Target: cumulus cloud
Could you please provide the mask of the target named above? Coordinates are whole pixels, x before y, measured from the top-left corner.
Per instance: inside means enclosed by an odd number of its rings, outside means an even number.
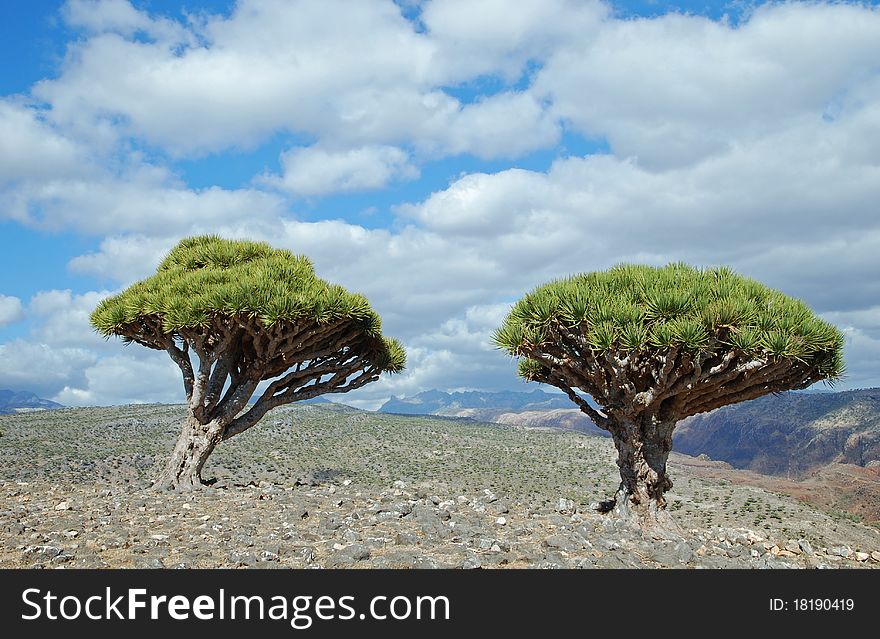
[[[98,361],[98,355],[84,348],[70,348],[38,343],[22,339],[16,339],[0,345],[0,361],[4,362],[0,370],[0,388],[7,388],[29,390],[42,397],[52,398],[67,384],[83,385],[85,381],[85,369]]]
[[[185,399],[179,368],[163,353],[141,349],[136,354],[134,350],[126,353],[104,357],[85,368],[79,380],[71,380],[53,396],[54,401],[70,406],[79,406],[148,403],[184,403]]]
[[[763,5],[737,24],[690,15],[619,20],[601,2],[434,0],[420,4],[413,22],[389,2],[239,0],[228,15],[203,14],[184,23],[156,16],[120,0],[103,3],[82,0],[67,4],[66,20],[82,32],[55,78],[37,83],[32,94],[40,104],[0,100],[0,208],[2,215],[45,228],[72,229],[101,238],[97,249],[71,259],[70,270],[124,286],[151,273],[164,255],[183,235],[208,232],[262,240],[310,255],[320,276],[365,294],[383,318],[384,332],[402,338],[409,352],[408,370],[341,398],[373,407],[390,394],[411,394],[427,388],[519,388],[512,362],[491,347],[490,337],[512,301],[535,286],[568,273],[606,268],[618,262],[726,264],[803,299],[848,332],[849,385],[880,384],[876,368],[880,257],[880,79],[875,72],[880,46],[880,10],[855,4],[796,3]],[[26,306],[34,323],[29,337],[4,344],[3,356],[24,368],[0,384],[40,384],[34,388],[69,404],[180,400],[179,375],[163,354],[97,339],[88,326],[87,313],[105,292],[44,291]],[[496,170],[461,175],[434,193],[397,203],[395,224],[373,229],[339,220],[303,221],[296,216],[296,198],[385,188],[418,177],[421,163],[462,154],[508,161]],[[310,145],[284,151],[277,175],[259,176],[240,188],[192,188],[166,165],[175,158],[257,146],[270,137],[292,133]],[[576,134],[609,140],[609,153],[557,158],[547,170],[518,169],[516,158]]]
[[[569,2],[554,2],[549,12],[536,2],[521,5],[528,12],[484,45],[435,13],[443,3],[429,4],[436,37],[417,30],[393,2],[240,0],[230,15],[206,15],[185,25],[151,17],[122,0],[104,4],[83,0],[68,5],[67,19],[92,30],[90,37],[71,45],[61,76],[39,82],[32,91],[40,99],[51,104],[52,121],[82,132],[114,124],[118,134],[135,136],[178,156],[189,156],[236,147],[252,147],[279,130],[317,137],[336,147],[395,146],[404,141],[431,151],[508,156],[554,142],[556,126],[546,120],[532,98],[525,96],[465,104],[441,90],[444,86],[458,84],[510,66],[509,55],[497,47],[516,49],[516,42],[551,42],[555,33],[549,26],[563,16]],[[480,8],[483,21],[490,25],[502,12],[499,2]],[[138,32],[163,34],[161,38],[146,42],[135,37]],[[533,53],[523,48],[514,67],[521,67]],[[500,44],[511,28],[520,33],[514,41]],[[560,23],[574,34],[579,18]],[[574,15],[589,14],[595,24],[596,8],[577,10]],[[461,135],[455,132],[489,124],[490,128]],[[470,44],[462,50],[461,37]],[[487,67],[480,60],[493,60]]]
[[[519,0],[514,11],[506,0],[485,0],[481,2],[466,0],[432,0],[424,5],[420,17],[431,39],[443,54],[437,61],[441,67],[434,72],[447,82],[465,80],[485,74],[500,73],[509,80],[517,80],[529,61],[543,60],[558,48],[576,42],[589,42],[597,33],[610,12],[607,4],[596,1],[550,0]]]
[[[408,371],[401,375],[384,376],[377,382],[360,390],[351,402],[348,395],[338,401],[374,410],[390,396],[410,396],[426,389],[437,388],[452,391],[510,387],[517,367],[512,359],[499,353],[490,339],[510,308],[508,303],[470,306],[463,312],[420,334],[410,336],[406,340]],[[520,388],[520,383],[513,381],[514,388]]]
[[[561,134],[561,126],[548,113],[532,94],[525,92],[507,92],[494,95],[465,106],[457,113],[444,142],[436,145],[439,153],[448,154],[470,153],[484,159],[503,157],[516,157],[534,150],[554,146]]]
[[[128,234],[124,235],[114,235],[103,239],[98,250],[73,258],[67,266],[74,273],[99,276],[104,279],[110,279],[122,285],[130,284],[149,275],[156,268],[175,242],[175,236],[163,236],[157,237],[138,234]]]
[[[7,296],[0,293],[0,327],[9,325],[24,319],[24,314],[20,298],[12,296]]]
[[[107,341],[94,331],[89,322],[89,316],[100,300],[108,295],[108,291],[91,291],[78,295],[69,290],[51,290],[38,292],[26,307],[33,324],[30,335],[0,345],[0,359],[4,364],[0,373],[0,387],[27,390],[70,406],[151,402],[179,402],[184,398],[179,370],[165,354],[136,346],[125,347],[116,340]]]
[[[555,49],[537,76],[533,91],[552,100],[552,111],[578,131],[607,138],[617,156],[638,158],[639,162],[657,169],[687,165],[737,146],[742,140],[765,135],[796,118],[831,116],[853,87],[873,77],[880,48],[880,10],[859,5],[803,3],[766,3],[755,9],[748,20],[737,26],[700,17],[672,14],[653,19],[607,21],[596,37],[578,46]]]
[[[95,333],[89,322],[89,316],[101,300],[109,295],[108,291],[92,291],[82,294],[73,294],[70,289],[42,291],[33,296],[28,307],[29,312],[38,322],[33,332],[33,336],[42,342],[53,346],[78,347],[86,347],[90,349],[99,349],[104,340]]]
[[[0,99],[0,191],[18,182],[83,176],[92,172],[87,149],[48,123],[44,113],[17,100]]]
[[[363,137],[377,113],[360,112],[357,100],[345,101],[370,88],[389,95],[376,107],[391,108],[402,94],[414,97],[409,106],[429,117],[432,107],[418,99],[419,77],[427,66],[431,51],[391,2],[289,2],[245,0],[236,4],[231,16],[209,16],[189,28],[200,44],[192,47],[165,41],[145,43],[126,36],[125,29],[92,37],[72,48],[63,76],[37,85],[34,93],[53,104],[53,117],[64,122],[99,119],[107,112],[126,117],[128,132],[180,153],[216,150],[233,145],[251,145],[278,129],[326,134],[334,129]]]
[[[381,188],[395,180],[407,180],[417,178],[419,174],[418,169],[411,164],[406,152],[396,147],[375,145],[340,151],[333,151],[317,147],[295,148],[284,153],[281,158],[283,174],[280,178],[268,178],[267,182],[296,195],[309,196],[332,193],[371,190]]]
[[[62,14],[68,24],[94,34],[109,32],[117,33],[130,37],[140,33],[156,38],[175,42],[187,39],[185,29],[178,23],[167,18],[151,17],[145,12],[137,9],[127,0],[68,0],[62,9]]]
[[[53,230],[72,229],[94,234],[110,234],[122,232],[163,233],[170,229],[209,228],[216,224],[250,221],[254,224],[276,217],[285,210],[283,202],[273,194],[251,188],[227,189],[215,186],[194,190],[176,180],[168,171],[159,167],[142,164],[121,175],[109,173],[92,178],[55,178],[29,183],[17,189],[0,193],[0,203],[5,204],[3,212],[6,216],[36,226]]]

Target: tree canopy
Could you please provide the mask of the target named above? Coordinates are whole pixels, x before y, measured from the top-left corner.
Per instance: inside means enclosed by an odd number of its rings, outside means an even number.
[[[189,414],[169,464],[157,484],[199,486],[201,467],[216,444],[255,425],[270,408],[328,393],[348,392],[378,379],[382,372],[397,373],[405,367],[405,351],[396,340],[382,336],[380,318],[364,297],[318,278],[309,259],[259,242],[225,240],[214,235],[184,239],[169,253],[152,276],[101,302],[90,317],[93,325],[103,336],[119,336],[124,340],[167,352],[182,372]],[[244,409],[261,382],[265,388],[250,408]]]
[[[697,269],[680,262],[661,267],[626,264],[604,271],[574,275],[538,287],[516,303],[495,335],[495,343],[513,355],[522,357],[518,373],[527,380],[539,379],[554,362],[552,354],[540,355],[542,344],[552,344],[560,330],[575,337],[577,352],[582,355],[611,352],[624,356],[632,354],[645,359],[675,351],[691,362],[725,351],[742,360],[790,360],[804,375],[800,383],[808,385],[822,379],[832,383],[844,374],[843,335],[836,327],[818,317],[805,303],[724,267]],[[600,400],[604,393],[597,391],[595,399]]]
[[[325,325],[340,322],[350,322],[372,340],[375,362],[382,371],[395,372],[403,370],[406,355],[397,340],[381,337],[381,320],[364,296],[348,292],[341,286],[330,284],[317,277],[309,258],[264,243],[226,240],[216,236],[199,236],[182,240],[163,260],[155,275],[134,284],[120,294],[103,299],[90,318],[97,330],[105,336],[117,335],[128,341],[137,341],[148,347],[155,347],[156,342],[142,324],[152,317],[163,334],[169,335],[179,331],[207,329],[220,317],[254,320],[261,328],[271,329],[281,324],[315,323]]]
[[[596,425],[610,432],[618,452],[621,487],[605,508],[629,517],[637,509],[639,518],[655,522],[665,503],[663,494],[673,486],[665,471],[675,423],[688,416],[771,393],[806,387],[822,379],[832,383],[844,374],[843,336],[837,328],[817,316],[806,304],[724,267],[699,269],[678,262],[661,267],[624,264],[605,271],[581,274],[551,282],[532,291],[515,304],[493,338],[498,346],[520,359],[519,373],[524,379],[547,383],[560,388]]]

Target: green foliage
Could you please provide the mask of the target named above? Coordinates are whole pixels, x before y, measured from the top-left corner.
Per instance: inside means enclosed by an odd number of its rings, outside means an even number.
[[[594,272],[567,277],[537,288],[515,304],[504,323],[495,333],[495,343],[515,356],[524,354],[523,347],[540,345],[554,324],[583,336],[590,348],[599,351],[620,351],[665,350],[676,346],[695,353],[733,348],[749,356],[798,358],[816,366],[823,375],[832,380],[843,375],[843,336],[837,328],[819,318],[802,302],[724,267],[697,269],[682,263],[673,263],[664,267],[624,264],[602,272]]]
[[[182,240],[161,263],[155,275],[136,283],[121,293],[103,300],[91,315],[91,323],[104,336],[125,335],[128,328],[149,316],[158,317],[165,333],[208,326],[216,316],[243,316],[257,319],[267,329],[280,322],[312,321],[321,324],[342,320],[356,321],[367,335],[384,340],[385,352],[381,354],[383,370],[394,371],[403,370],[406,355],[398,341],[381,337],[381,321],[364,296],[352,293],[318,278],[309,259],[282,249],[276,249],[265,243],[226,240],[216,236],[198,236]]]
[[[529,380],[536,379],[547,369],[538,362],[527,358],[522,358],[518,364],[518,373],[521,378]]]

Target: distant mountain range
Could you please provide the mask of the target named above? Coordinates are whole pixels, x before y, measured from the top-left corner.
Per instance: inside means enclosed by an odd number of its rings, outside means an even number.
[[[445,392],[438,390],[425,391],[408,398],[400,398],[392,397],[379,408],[379,412],[422,415],[467,416],[461,412],[482,409],[515,411],[534,410],[547,410],[557,408],[571,408],[571,401],[561,394],[552,394],[536,389],[530,392],[487,392],[477,391],[455,392]]]
[[[62,408],[64,406],[52,401],[40,398],[33,393],[25,391],[18,391],[4,390],[0,389],[0,414],[5,414]]]
[[[843,463],[866,467],[880,466],[880,388],[837,392],[792,392],[733,405],[683,420],[675,430],[673,450],[693,456],[706,455],[712,459],[726,462],[739,469],[748,469],[759,473],[798,477],[808,474],[828,464]],[[432,389],[409,398],[392,398],[380,408],[381,412],[447,416],[529,427],[555,427],[604,435],[608,433],[599,429],[563,395],[535,390],[531,392],[468,392],[448,393]]]

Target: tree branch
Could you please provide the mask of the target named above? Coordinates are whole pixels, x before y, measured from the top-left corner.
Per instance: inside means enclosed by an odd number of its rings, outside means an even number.
[[[301,386],[296,390],[291,389],[279,395],[268,395],[264,392],[260,399],[245,413],[231,422],[224,431],[223,437],[224,441],[243,432],[254,425],[270,410],[278,406],[315,397],[329,392],[338,393],[348,392],[378,379],[379,374],[369,365],[362,369],[361,374],[345,383],[351,373],[365,364],[359,361],[358,366],[353,368],[349,367],[347,373],[343,370],[336,373],[328,381],[320,382],[320,376],[315,383]]]
[[[554,375],[552,371],[547,379],[548,382],[564,391],[569,398],[591,419],[595,425],[605,430],[608,430],[609,418],[601,414],[588,404],[589,403],[578,395],[565,381],[562,377]]]

